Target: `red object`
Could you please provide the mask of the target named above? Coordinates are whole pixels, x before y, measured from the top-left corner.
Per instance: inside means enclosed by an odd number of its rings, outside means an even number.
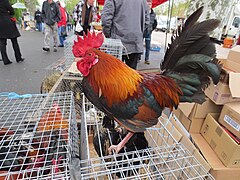
[[[154,8],[161,4],[162,4],[167,1],[169,0],[152,0],[152,8]],[[104,5],[104,0],[98,0],[98,5]]]
[[[240,138],[237,137],[233,134],[226,128],[222,126],[222,127],[229,136],[239,145],[240,145]]]
[[[59,6],[61,15],[61,19],[58,23],[58,27],[62,26],[66,26],[67,16],[66,18],[66,13],[65,9],[61,6]]]
[[[16,18],[14,16],[13,18],[12,16],[11,21],[16,22]]]
[[[240,35],[239,35],[237,43],[237,45],[240,45]]]

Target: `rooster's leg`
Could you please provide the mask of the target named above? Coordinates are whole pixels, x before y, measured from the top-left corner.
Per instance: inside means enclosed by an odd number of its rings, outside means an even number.
[[[129,132],[124,138],[118,145],[111,145],[108,149],[108,153],[111,154],[112,154],[113,150],[117,155],[118,153],[125,145],[133,135],[135,133]]]

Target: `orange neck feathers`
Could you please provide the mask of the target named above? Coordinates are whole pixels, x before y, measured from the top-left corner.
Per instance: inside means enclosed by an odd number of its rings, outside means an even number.
[[[98,50],[94,50],[99,59],[99,62],[91,68],[89,75],[86,77],[89,82],[93,88],[95,92],[101,96],[105,97],[106,100],[109,106],[111,107],[113,103],[117,103],[122,102],[127,99],[129,95],[132,96],[137,90],[139,83],[142,82],[143,78],[138,72],[124,64],[123,62],[112,56]]]

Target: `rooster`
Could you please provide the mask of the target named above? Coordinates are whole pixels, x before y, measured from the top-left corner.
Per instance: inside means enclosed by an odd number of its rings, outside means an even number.
[[[172,39],[172,43],[168,47],[161,67],[162,71],[158,73],[143,73],[130,68],[120,60],[110,55],[103,52],[98,49],[104,41],[104,37],[102,33],[95,34],[95,32],[89,33],[83,37],[78,36],[78,40],[74,42],[73,48],[73,52],[78,70],[82,73],[83,77],[82,84],[82,89],[87,98],[100,110],[115,121],[129,131],[123,140],[117,145],[112,145],[108,150],[118,153],[125,145],[134,133],[145,131],[146,128],[153,126],[158,122],[158,118],[162,113],[165,107],[171,110],[178,107],[179,102],[190,102],[203,103],[205,99],[204,89],[209,85],[212,79],[214,84],[218,83],[220,75],[221,66],[219,62],[216,58],[216,51],[213,39],[209,37],[208,33],[212,31],[220,24],[219,20],[211,19],[200,22],[198,20],[203,11],[202,6],[187,19],[183,28],[178,30]]]
[[[53,104],[49,111],[48,111],[43,115],[39,121],[37,129],[37,131],[43,132],[44,131],[49,131],[59,129],[68,129],[68,121],[65,119],[64,119],[60,109],[57,104]]]

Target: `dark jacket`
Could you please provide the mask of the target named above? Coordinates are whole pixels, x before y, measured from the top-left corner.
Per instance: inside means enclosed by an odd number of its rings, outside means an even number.
[[[16,26],[16,22],[12,21],[11,18],[14,14],[14,10],[11,6],[8,0],[0,0],[0,38],[4,38],[8,39],[15,38],[20,36],[20,34]]]
[[[55,23],[60,21],[61,17],[59,7],[53,0],[51,4],[49,4],[47,0],[45,1],[44,2],[42,6],[42,16],[44,23],[45,23],[49,25],[54,25]]]
[[[42,15],[40,11],[38,9],[35,13],[35,17],[34,17],[37,23],[41,23],[42,22],[42,18],[41,15]]]
[[[152,10],[154,9],[151,9],[150,16],[150,23],[146,29],[144,33],[144,37],[148,35],[149,33],[150,35],[155,28],[156,30],[157,24],[156,15],[154,11]]]

